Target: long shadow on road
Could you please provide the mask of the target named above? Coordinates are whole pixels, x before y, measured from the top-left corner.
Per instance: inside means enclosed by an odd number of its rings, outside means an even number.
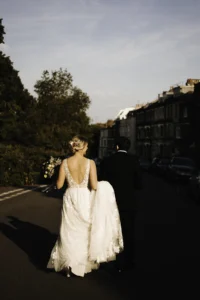
[[[15,217],[9,216],[8,215],[9,223],[10,224],[0,223],[0,230],[5,236],[11,240],[20,248],[27,254],[31,262],[38,268],[44,271],[49,272],[46,268],[51,251],[55,242],[57,238],[57,235],[53,234],[46,229],[37,225],[27,222],[22,221]]]
[[[46,268],[51,251],[57,239],[57,235],[52,233],[46,229],[40,226],[27,222],[22,221],[17,218],[12,216],[8,216],[8,224],[4,223],[0,223],[0,231],[8,238],[13,242],[28,255],[30,262],[40,270],[48,273],[53,272]],[[93,289],[97,285],[102,285],[102,288],[106,290],[111,294],[116,293],[115,299],[131,299],[127,297],[129,293],[127,290],[127,285],[129,286],[128,274],[124,277],[114,277],[101,268],[101,269],[91,273],[86,276],[84,282],[85,286],[93,284]],[[82,282],[80,278],[75,276],[73,282],[77,284],[82,286]],[[135,293],[133,286],[130,286],[132,295]]]

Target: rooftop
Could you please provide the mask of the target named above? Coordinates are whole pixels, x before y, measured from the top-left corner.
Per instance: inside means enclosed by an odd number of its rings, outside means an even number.
[[[126,108],[119,111],[119,112],[115,118],[115,120],[119,120],[126,119],[129,112],[136,109],[134,108],[136,107],[128,107],[130,108]]]

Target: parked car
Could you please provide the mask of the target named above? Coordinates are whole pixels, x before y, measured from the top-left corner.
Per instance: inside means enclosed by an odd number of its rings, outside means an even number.
[[[151,162],[147,159],[140,158],[139,161],[141,169],[144,169],[142,170],[148,171],[151,164]]]
[[[200,170],[199,170],[197,175],[194,175],[189,178],[189,186],[188,190],[189,192],[189,196],[190,196],[196,201],[194,202],[200,203]]]
[[[154,157],[149,167],[149,171],[154,174],[156,174],[157,169],[157,165],[160,159],[160,157]]]
[[[158,175],[165,176],[167,171],[169,167],[170,162],[170,158],[163,158],[159,159],[159,160],[156,165],[156,169],[155,170]]]
[[[168,167],[167,172],[167,177],[170,181],[189,182],[190,177],[191,177],[197,174],[197,169],[193,160],[189,158],[185,157],[173,157]]]

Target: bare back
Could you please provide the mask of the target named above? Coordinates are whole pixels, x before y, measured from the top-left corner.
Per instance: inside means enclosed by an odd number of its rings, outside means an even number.
[[[57,187],[58,189],[62,188],[65,180],[67,179],[69,186],[78,187],[88,187],[88,183],[90,186],[90,188],[96,190],[97,186],[97,175],[96,166],[93,160],[86,159],[85,157],[78,156],[74,155],[68,159],[63,160],[63,161],[60,167],[59,174],[57,182]]]
[[[68,157],[67,162],[68,168],[71,175],[71,176],[75,182],[75,183],[80,184],[83,182],[86,172],[87,169],[88,159],[87,159],[84,157],[77,157],[73,156],[69,158]]]

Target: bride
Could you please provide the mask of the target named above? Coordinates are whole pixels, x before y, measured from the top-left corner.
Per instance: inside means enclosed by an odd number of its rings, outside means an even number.
[[[114,191],[112,187],[109,183],[104,181],[100,182],[97,181],[97,175],[96,166],[93,160],[90,160],[84,157],[88,148],[88,141],[83,137],[77,136],[72,139],[70,144],[73,155],[69,158],[62,161],[57,182],[57,189],[62,188],[66,178],[68,187],[63,197],[63,203],[60,230],[60,234],[51,253],[47,268],[53,268],[57,272],[62,270],[66,271],[67,278],[71,273],[82,277],[94,269],[98,269],[100,263],[116,259],[116,255],[123,250],[123,242],[120,219],[116,203]]]

